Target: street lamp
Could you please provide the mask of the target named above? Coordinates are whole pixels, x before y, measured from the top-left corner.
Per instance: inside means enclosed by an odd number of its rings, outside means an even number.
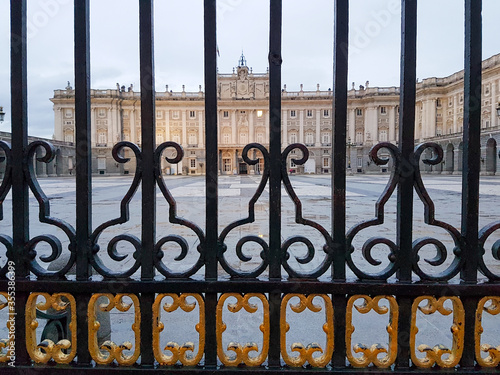
[[[355,146],[356,144],[351,142],[351,138],[349,136],[347,144],[346,145],[348,149],[348,170],[351,170],[351,155],[350,151],[351,147]]]
[[[5,111],[4,113],[3,108],[4,107],[0,106],[0,123],[3,123],[5,118]]]

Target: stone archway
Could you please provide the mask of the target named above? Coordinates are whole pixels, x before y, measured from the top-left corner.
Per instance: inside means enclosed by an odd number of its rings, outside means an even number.
[[[445,171],[450,174],[453,173],[454,169],[454,147],[452,143],[449,143],[446,148],[445,159]]]
[[[495,139],[493,138],[489,138],[486,144],[486,148],[485,169],[487,174],[493,175],[496,173],[497,169],[497,143]]]

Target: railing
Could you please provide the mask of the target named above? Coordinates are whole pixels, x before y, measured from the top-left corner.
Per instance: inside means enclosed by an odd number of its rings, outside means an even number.
[[[54,156],[52,145],[42,141],[27,142],[27,35],[26,0],[11,0],[12,146],[0,141],[6,162],[5,176],[0,187],[0,203],[12,191],[13,236],[3,233],[0,238],[9,259],[2,264],[0,286],[5,304],[0,304],[0,312],[11,319],[8,327],[13,334],[0,343],[1,374],[28,373],[130,373],[129,367],[145,372],[209,373],[219,369],[226,373],[253,372],[257,373],[356,372],[371,366],[398,373],[447,372],[459,367],[461,373],[482,373],[487,368],[499,369],[500,349],[482,342],[482,316],[497,316],[500,309],[500,275],[485,259],[486,252],[498,261],[500,221],[493,222],[480,229],[478,218],[480,149],[480,107],[481,67],[481,0],[466,0],[463,189],[461,229],[436,219],[434,205],[422,181],[419,166],[423,151],[432,150],[435,156],[422,161],[430,165],[441,163],[443,151],[436,143],[424,143],[414,148],[417,1],[402,0],[402,35],[399,147],[386,142],[374,146],[369,154],[374,164],[383,165],[389,161],[377,155],[380,149],[388,150],[394,167],[386,188],[376,204],[376,217],[360,223],[346,231],[346,159],[348,0],[335,0],[335,26],[334,59],[331,230],[303,216],[302,205],[289,178],[286,159],[291,155],[296,166],[308,161],[308,150],[303,144],[292,144],[281,150],[281,0],[270,0],[270,39],[269,62],[270,96],[269,148],[253,142],[245,147],[241,157],[250,166],[263,159],[259,186],[249,202],[248,215],[219,230],[218,168],[216,0],[204,0],[206,165],[205,225],[186,220],[177,215],[177,204],[161,174],[161,157],[173,165],[183,160],[183,150],[176,142],[167,141],[155,148],[155,103],[153,57],[153,0],[140,0],[141,146],[121,141],[112,148],[116,163],[128,163],[120,151],[126,150],[136,158],[136,173],[121,203],[120,216],[94,227],[91,176],[89,0],[75,0],[76,210],[76,227],[49,214],[50,203],[36,179],[33,162],[36,152],[43,151],[40,161],[48,163]],[[262,319],[256,325],[262,345],[238,343],[238,336],[227,348],[222,345],[224,305],[232,312],[261,313]],[[452,315],[450,348],[416,344],[418,311],[427,315]],[[197,310],[197,342],[159,344],[164,325],[161,313],[187,313]],[[99,342],[99,319],[95,311],[129,311],[134,310],[130,334],[133,343]],[[286,312],[325,314],[320,326],[322,345],[295,343],[290,349],[286,334],[292,325]],[[376,336],[369,345],[353,345],[353,311],[365,314],[372,312],[389,317],[384,346]],[[227,238],[255,220],[255,206],[265,189],[269,189],[268,239],[255,234],[240,237],[235,246],[228,246]],[[104,248],[97,245],[103,231],[115,229],[130,220],[129,204],[141,184],[141,238],[125,233],[114,236]],[[359,248],[354,245],[356,236],[365,229],[376,230],[384,221],[384,208],[391,195],[397,194],[397,230],[391,238],[371,237]],[[299,233],[282,241],[282,185],[295,205],[295,222],[322,238],[319,244]],[[445,231],[452,246],[432,237],[414,238],[413,192],[425,206],[425,224]],[[184,237],[176,233],[156,233],[157,186],[169,206],[169,221],[198,240],[191,248]],[[42,316],[56,317],[58,311],[69,320],[60,340],[38,339],[37,328]],[[29,189],[39,203],[39,222],[61,229],[60,238],[51,234],[31,236],[29,229]],[[260,258],[253,268],[242,267],[250,261],[242,248],[250,243],[260,249]],[[182,253],[167,264],[163,260],[163,245],[177,245]],[[123,267],[124,256],[118,252],[118,243],[126,243],[134,249],[133,260]],[[376,246],[388,249],[388,261],[383,266],[372,253]],[[371,272],[359,266],[353,254],[360,254],[376,270]],[[427,246],[437,249],[436,258],[420,259],[421,250]],[[293,258],[291,248],[299,243],[307,248],[306,256]],[[58,270],[48,270],[44,264],[60,259],[66,259]],[[37,257],[35,247],[45,242],[51,253]],[[106,251],[117,267],[110,267],[101,260]],[[187,258],[192,260],[188,268],[180,270],[176,263]],[[478,271],[485,275],[487,282],[478,284]],[[15,283],[15,308],[9,292]],[[230,263],[230,256],[237,257],[241,266]],[[358,280],[348,280],[347,271],[354,273]],[[487,240],[495,240],[492,248],[484,248]],[[70,275],[75,265],[76,281]],[[256,322],[245,319],[245,327]]]

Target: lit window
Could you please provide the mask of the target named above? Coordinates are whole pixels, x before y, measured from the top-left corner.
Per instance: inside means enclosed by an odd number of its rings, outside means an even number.
[[[330,159],[328,158],[323,158],[323,167],[328,168],[330,165]]]
[[[258,118],[262,117],[263,113],[263,111],[262,110],[258,110],[257,113],[257,117],[260,117]]]

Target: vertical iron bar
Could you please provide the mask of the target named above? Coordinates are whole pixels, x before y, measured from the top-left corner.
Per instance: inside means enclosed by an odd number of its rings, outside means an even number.
[[[139,0],[140,46],[140,70],[141,92],[141,124],[143,168],[142,175],[142,233],[141,280],[152,280],[154,276],[153,262],[155,241],[156,211],[156,189],[154,171],[155,125],[155,96],[154,73],[154,7],[153,0]],[[152,305],[155,297],[155,293],[141,293],[141,367],[152,367],[154,362],[152,346]]]
[[[348,45],[349,15],[349,0],[335,0],[334,9],[334,52],[333,75],[333,110],[334,126],[332,148],[332,175],[331,179],[333,199],[332,211],[333,249],[333,264],[332,275],[334,280],[345,281],[346,272],[345,268],[346,250],[345,226],[346,222],[346,143],[347,101]],[[333,359],[333,365],[337,367],[345,367],[346,350],[345,345],[345,313],[347,300],[345,295],[335,295],[333,299],[335,319],[335,349]]]
[[[464,89],[463,157],[462,178],[462,218],[461,227],[465,245],[463,255],[465,262],[461,274],[462,281],[468,283],[477,283],[477,277],[478,259],[480,255],[478,239],[480,163],[481,150],[480,139],[481,105],[482,44],[482,22],[481,18],[482,0],[465,0],[465,56]],[[461,361],[461,366],[470,368],[474,367],[475,351],[475,313],[478,301],[477,297],[467,297],[463,299],[465,310],[465,339],[463,355]]]
[[[12,132],[12,192],[13,252],[10,256],[15,263],[16,279],[25,279],[29,273],[24,255],[24,247],[29,238],[29,215],[28,186],[24,179],[23,169],[24,151],[27,146],[28,126],[27,103],[27,0],[11,0],[10,6],[11,12],[11,106]],[[16,363],[23,366],[30,361],[26,350],[25,333],[25,306],[27,298],[27,293],[17,293],[15,302],[16,324],[15,338],[16,356]]]
[[[270,150],[270,197],[269,201],[270,211],[269,231],[270,235],[269,244],[270,248],[269,271],[269,278],[275,280],[281,279],[281,154],[281,70],[282,58],[281,54],[282,30],[282,0],[270,0],[270,27],[269,60],[270,114],[269,118]],[[280,367],[280,315],[281,293],[269,293],[270,311],[270,345],[268,362],[270,367]]]
[[[397,243],[399,251],[398,257],[399,267],[397,274],[398,282],[411,282],[412,270],[412,259],[413,189],[415,167],[413,163],[415,118],[416,80],[416,48],[417,26],[417,0],[402,0],[401,47],[400,113],[400,123],[399,144],[401,155],[401,167],[399,171],[400,179],[397,196]],[[398,300],[400,307],[400,320],[398,336],[399,353],[397,360],[398,367],[409,367],[409,333],[411,322],[411,299],[401,296]]]
[[[218,219],[218,187],[217,114],[217,55],[216,20],[216,0],[204,0],[204,26],[205,54],[204,66],[205,84],[205,134],[206,156],[206,232],[205,255],[205,280],[217,280]],[[215,319],[217,303],[217,293],[206,293],[205,298],[206,334],[205,357],[205,367],[210,368],[215,368],[217,364],[216,323]]]
[[[75,76],[75,110],[76,132],[76,244],[77,248],[76,269],[76,275],[77,281],[87,281],[91,273],[89,259],[91,252],[89,248],[89,240],[92,230],[92,196],[91,163],[91,105],[90,92],[91,88],[90,73],[90,0],[75,0],[74,4]],[[76,296],[79,314],[77,314],[77,327],[80,327],[77,344],[78,366],[89,366],[91,359],[88,350],[88,337],[86,309],[90,298],[90,293],[83,293]]]

